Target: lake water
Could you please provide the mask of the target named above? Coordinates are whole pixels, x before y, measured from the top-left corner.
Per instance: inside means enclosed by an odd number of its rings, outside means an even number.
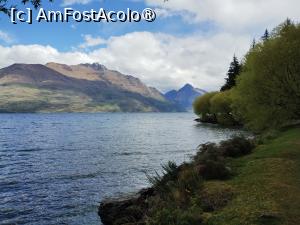
[[[77,225],[88,225],[101,224],[100,220],[97,215],[97,207],[103,198],[135,191],[148,185],[145,173],[151,173],[162,170],[160,165],[172,160],[178,163],[189,160],[190,156],[195,152],[198,145],[210,141],[221,141],[240,131],[220,128],[216,126],[200,125],[193,121],[196,117],[190,113],[159,113],[139,114],[105,113],[103,114],[0,114],[0,224],[56,225],[60,224]]]

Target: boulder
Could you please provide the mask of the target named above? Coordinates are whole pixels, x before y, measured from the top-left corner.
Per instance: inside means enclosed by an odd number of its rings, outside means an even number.
[[[123,197],[116,198],[112,199],[107,199],[102,201],[98,209],[98,213],[100,217],[103,224],[106,225],[110,225],[133,224],[143,224],[143,219],[148,209],[148,198],[154,196],[155,192],[153,188],[146,188],[148,189],[143,189],[137,193]]]

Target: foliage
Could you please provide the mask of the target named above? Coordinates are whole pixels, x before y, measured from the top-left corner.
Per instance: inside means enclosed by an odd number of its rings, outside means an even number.
[[[300,119],[300,50],[300,25],[293,24],[289,19],[285,23],[277,27],[273,32],[270,38],[265,42],[257,44],[255,48],[250,51],[245,58],[245,63],[243,71],[238,80],[238,84],[232,93],[233,101],[233,107],[235,114],[241,117],[246,125],[253,130],[258,131],[280,127],[291,121]]]
[[[238,138],[236,137],[227,141],[224,141],[219,144],[212,143],[208,143],[200,145],[197,154],[193,157],[191,162],[182,164],[181,166],[177,166],[175,163],[171,162],[163,166],[163,175],[157,175],[153,177],[149,177],[149,179],[155,189],[157,194],[149,200],[150,209],[148,209],[146,223],[150,225],[167,225],[202,224],[204,217],[203,212],[211,212],[222,209],[233,199],[234,195],[233,188],[229,185],[222,181],[231,177],[231,170],[228,166],[228,158],[230,150],[229,149],[233,148],[235,152],[240,152],[236,156],[241,156],[250,153],[253,147],[246,138],[242,137]],[[251,150],[248,150],[249,146],[251,146]]]
[[[264,34],[261,38],[264,42],[269,40],[270,36],[270,34],[268,30],[269,29],[266,29]]]
[[[228,77],[224,80],[226,80],[226,83],[222,86],[221,91],[224,91],[229,90],[235,86],[236,84],[236,79],[239,74],[240,74],[241,70],[241,65],[238,60],[236,56],[234,56],[229,68],[227,75]]]
[[[231,105],[232,103],[231,92],[229,91],[226,91],[222,92],[214,92],[208,93],[202,96],[198,97],[195,101],[193,105],[194,109],[194,112],[201,117],[201,121],[203,122],[216,123],[223,125],[229,126],[238,125],[237,119],[236,119],[232,113],[232,109]]]
[[[203,115],[210,114],[210,100],[213,96],[217,94],[217,92],[210,92],[198,97],[194,102],[193,105],[194,110],[195,114],[199,115]]]
[[[232,126],[237,124],[237,122],[232,113],[232,109],[231,107],[232,103],[232,99],[230,95],[231,92],[229,91],[223,91],[225,92],[220,92],[214,95],[210,100],[210,105],[211,105],[210,109],[211,113],[215,114],[216,118],[218,123],[222,125]]]
[[[156,172],[156,174],[155,176],[151,176],[146,174],[148,180],[152,185],[162,196],[166,197],[168,196],[163,196],[168,192],[169,192],[172,187],[174,186],[174,182],[176,181],[178,177],[179,169],[176,163],[170,161],[165,165],[162,166],[163,172],[163,174],[161,175]]]
[[[12,5],[9,0],[0,0],[0,14],[1,12],[9,15],[10,11],[9,11],[11,7],[16,7],[16,4]],[[25,5],[26,4],[30,2],[36,9],[40,7],[42,2],[42,0],[20,0],[20,3]],[[48,0],[51,2],[53,2],[53,0]]]
[[[230,172],[226,166],[224,158],[221,153],[219,149],[218,145],[212,143],[208,143],[200,146],[200,147],[197,154],[194,158],[194,163],[196,167],[198,172],[203,178],[207,180],[214,179],[225,179],[229,177],[230,173]]]
[[[213,116],[211,112],[211,103],[210,101],[212,97],[218,93],[216,92],[209,92],[211,93],[207,93],[197,98],[196,99],[193,104],[193,107],[195,114],[199,115],[203,121],[206,121],[211,120],[211,119]]]
[[[226,180],[202,180],[200,185],[195,185],[187,186],[191,189],[183,194],[178,187],[180,186],[174,186],[171,191],[175,197],[167,199],[156,196],[149,200],[151,207],[146,216],[145,224],[150,225],[197,225],[201,224],[208,225],[229,225],[250,224],[254,225],[267,224],[298,224],[300,217],[299,209],[300,201],[300,187],[298,170],[300,167],[300,147],[299,143],[300,129],[296,128],[277,135],[276,139],[269,140],[263,145],[258,146],[253,153],[237,159],[238,153],[235,158],[227,158],[228,152],[223,149],[240,147],[243,154],[249,154],[248,146],[254,146],[243,137],[239,138],[235,137],[228,141],[224,141],[219,144],[208,143],[200,146],[198,153],[191,162],[177,167],[178,172],[176,180],[180,179],[182,183],[193,184],[193,169],[209,160],[218,162],[223,161],[226,167],[231,166],[234,175]]]
[[[221,142],[219,147],[221,152],[222,152],[222,155],[226,157],[239,157],[245,155],[250,154],[254,147],[254,144],[249,140],[243,137],[236,136],[229,140],[223,141]]]

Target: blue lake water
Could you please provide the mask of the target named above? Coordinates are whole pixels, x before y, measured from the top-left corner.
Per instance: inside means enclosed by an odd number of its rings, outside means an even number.
[[[191,154],[195,153],[198,145],[210,141],[219,141],[225,139],[241,131],[221,128],[216,126],[200,125],[193,121],[196,117],[190,113],[151,113],[147,114],[139,113],[132,114],[120,113],[105,113],[101,114],[0,114],[0,224],[56,225],[60,224],[81,225],[97,225],[101,224],[100,220],[97,215],[97,207],[101,199],[138,190],[149,185],[145,173],[152,173],[161,170],[161,165],[171,160],[179,163],[189,160]]]

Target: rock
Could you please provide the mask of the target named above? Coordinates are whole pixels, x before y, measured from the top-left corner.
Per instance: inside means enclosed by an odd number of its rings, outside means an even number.
[[[141,222],[148,208],[148,198],[154,196],[155,192],[153,188],[146,188],[148,189],[143,189],[137,193],[126,197],[122,197],[115,199],[109,199],[102,201],[98,209],[98,215],[100,216],[101,220],[104,225],[131,224],[129,223],[139,224],[143,224]]]

